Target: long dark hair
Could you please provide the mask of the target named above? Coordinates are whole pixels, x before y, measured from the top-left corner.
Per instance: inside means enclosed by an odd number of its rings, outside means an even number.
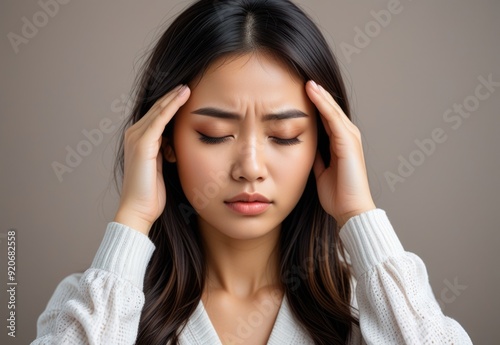
[[[123,131],[142,117],[158,99],[179,84],[188,84],[203,75],[209,65],[219,58],[255,52],[266,52],[275,56],[305,81],[313,79],[329,91],[350,119],[350,112],[346,91],[336,59],[319,29],[301,9],[288,0],[200,0],[192,4],[175,19],[155,44],[135,82],[135,100],[131,115],[124,124]],[[305,328],[316,344],[344,344],[349,337],[353,324],[359,324],[350,307],[352,291],[350,284],[351,273],[343,258],[345,252],[339,237],[337,223],[320,205],[314,176],[311,172],[304,192],[296,206],[283,222],[279,243],[280,279],[294,315]],[[199,303],[205,283],[206,271],[203,249],[195,212],[182,191],[175,163],[168,163],[164,158],[163,169],[167,197],[166,208],[150,229],[149,237],[157,247],[147,268],[144,286],[145,302],[139,325],[137,344],[177,344],[179,333]],[[318,148],[326,165],[330,160],[329,139],[318,117]],[[119,173],[123,178],[124,162],[123,134],[120,139],[118,156],[115,162],[115,184]],[[165,129],[165,137],[171,135],[174,120]]]

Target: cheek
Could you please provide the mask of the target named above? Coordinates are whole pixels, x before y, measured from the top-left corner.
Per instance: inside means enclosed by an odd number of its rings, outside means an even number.
[[[269,160],[269,168],[272,174],[274,182],[278,187],[280,191],[287,194],[290,198],[298,198],[302,193],[312,168],[316,152],[317,146],[314,137],[297,146],[302,146],[299,148],[287,148],[286,153],[282,152]]]
[[[195,136],[184,133],[184,135],[180,134],[175,141],[177,161],[177,167],[182,189],[188,200],[198,212],[205,207],[211,199],[216,198],[227,183],[227,173],[224,174],[225,160],[223,155],[209,155],[202,147],[197,141],[198,140]]]

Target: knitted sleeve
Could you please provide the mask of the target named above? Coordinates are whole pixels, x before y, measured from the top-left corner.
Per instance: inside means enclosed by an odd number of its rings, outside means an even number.
[[[473,344],[468,335],[457,321],[444,315],[432,291],[424,263],[418,256],[404,250],[384,210],[374,209],[350,218],[340,231],[340,236],[348,253],[357,283],[356,290],[356,298],[359,310],[361,338],[353,343],[360,344]]]
[[[144,304],[143,282],[146,268],[155,247],[148,237],[143,234],[120,223],[109,222],[103,239],[90,268],[83,273],[76,273],[67,277],[60,282],[48,303],[46,308],[38,318],[37,327],[37,337],[31,344],[135,344],[141,312]]]

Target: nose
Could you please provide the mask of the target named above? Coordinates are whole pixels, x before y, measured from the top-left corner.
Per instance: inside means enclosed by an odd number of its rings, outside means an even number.
[[[268,174],[265,150],[265,146],[254,138],[250,140],[246,140],[236,146],[235,157],[231,173],[233,179],[237,181],[246,181],[251,182],[258,181],[262,181],[266,179]]]

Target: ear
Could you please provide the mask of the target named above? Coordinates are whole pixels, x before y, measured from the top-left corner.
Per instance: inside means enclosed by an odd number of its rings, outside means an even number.
[[[162,141],[161,145],[164,158],[169,162],[172,163],[176,162],[176,157],[175,152],[170,142],[169,138],[165,137],[162,137]]]

